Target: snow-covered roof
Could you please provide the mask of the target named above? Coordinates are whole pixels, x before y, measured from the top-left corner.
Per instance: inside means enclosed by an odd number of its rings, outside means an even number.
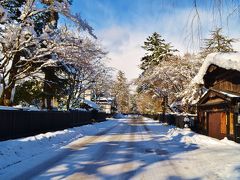
[[[222,68],[229,70],[230,69],[240,71],[240,52],[233,52],[231,53],[213,53],[209,54],[206,58],[197,75],[194,77],[193,82],[194,83],[200,84],[204,84],[203,78],[207,71],[210,65],[215,65]]]
[[[86,100],[83,100],[83,102],[94,109],[99,110],[100,108],[95,102],[88,100],[84,99]]]

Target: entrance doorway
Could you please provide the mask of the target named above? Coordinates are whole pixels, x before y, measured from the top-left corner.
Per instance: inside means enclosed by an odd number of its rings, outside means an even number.
[[[226,137],[227,132],[226,123],[227,121],[226,116],[226,112],[209,112],[208,115],[208,133],[210,137],[213,137],[219,139],[224,139],[222,138]]]

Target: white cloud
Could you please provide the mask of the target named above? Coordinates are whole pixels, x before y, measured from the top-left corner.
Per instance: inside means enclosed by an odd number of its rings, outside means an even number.
[[[146,37],[146,35],[139,32],[132,33],[132,30],[124,27],[114,26],[110,28],[105,30],[103,30],[99,33],[100,41],[101,39],[103,46],[109,51],[108,56],[111,60],[109,61],[108,65],[113,67],[124,72],[125,72],[127,78],[130,80],[134,78],[137,78],[141,71],[138,67],[139,66],[141,57],[144,55],[144,51],[141,47]]]
[[[149,36],[154,32],[160,33],[165,40],[172,43],[172,45],[180,51],[180,54],[183,54],[188,51],[193,52],[199,50],[200,43],[199,45],[200,40],[204,39],[209,37],[209,31],[216,27],[218,22],[213,20],[211,12],[199,9],[201,28],[198,32],[198,22],[194,22],[192,27],[191,22],[194,14],[190,13],[192,9],[182,9],[180,10],[176,10],[171,14],[162,14],[156,17],[156,12],[153,18],[150,16],[142,18],[137,18],[134,24],[127,24],[123,26],[119,26],[112,20],[115,18],[110,18],[113,23],[109,22],[106,24],[112,24],[112,26],[101,30],[97,32],[98,37],[102,40],[102,43],[109,53],[108,56],[112,60],[109,63],[109,65],[117,69],[125,72],[127,78],[130,80],[134,78],[137,78],[141,71],[138,67],[140,64],[140,58],[144,55],[144,51],[141,47],[148,36]],[[223,24],[223,32],[230,37],[239,38],[239,27],[237,22],[233,21],[233,23],[226,26],[226,22],[222,22]],[[240,50],[240,43],[238,42],[234,44],[234,49]]]
[[[100,38],[102,41],[103,46],[107,47],[110,52],[117,52],[122,53],[122,48],[127,45],[129,41],[130,35],[128,31],[116,26],[112,27],[109,27],[111,28],[104,30],[101,32],[100,33]]]

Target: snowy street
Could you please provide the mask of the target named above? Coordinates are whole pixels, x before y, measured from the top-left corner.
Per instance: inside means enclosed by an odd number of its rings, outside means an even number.
[[[83,0],[0,0],[0,180],[58,180],[62,179],[99,180],[223,180],[240,180],[240,28],[239,24],[240,10],[240,0],[210,0],[206,1],[196,0]]]
[[[0,169],[0,179],[4,178],[27,179],[33,178],[34,179],[240,179],[240,158],[238,155],[240,152],[240,145],[228,140],[219,140],[197,134],[187,129],[179,129],[159,123],[150,119],[137,117],[139,118],[111,120],[93,126],[98,126],[98,132],[91,127],[93,133],[87,133],[69,144],[61,148],[49,149],[31,157],[26,160],[22,159],[22,162],[13,164],[7,167]],[[0,143],[0,145],[9,145],[11,141]],[[3,149],[0,149],[2,154],[0,154],[4,157]],[[86,132],[89,127],[85,126]],[[66,132],[65,137],[70,132]],[[108,128],[100,129],[105,126]],[[15,169],[19,169],[18,173]]]

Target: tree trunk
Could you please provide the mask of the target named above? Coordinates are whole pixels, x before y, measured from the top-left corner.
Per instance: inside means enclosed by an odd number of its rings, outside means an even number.
[[[2,105],[7,106],[11,106],[13,103],[12,96],[12,92],[13,88],[12,87],[8,87],[10,88],[5,89],[3,93],[4,93],[3,96],[3,102],[4,104]]]
[[[69,110],[72,97],[73,97],[74,90],[76,82],[76,74],[74,74],[72,84],[70,81],[70,87],[69,85],[70,91],[70,93],[69,93],[66,105],[67,110]],[[71,79],[70,75],[68,78],[69,79]]]
[[[72,94],[71,92],[68,96],[67,102],[66,105],[67,110],[69,110],[70,106],[70,103],[72,98]]]
[[[11,106],[13,103],[13,98],[15,97],[12,97],[12,93],[15,87],[16,81],[17,69],[16,65],[17,63],[20,59],[20,53],[16,53],[13,59],[12,65],[10,70],[7,86],[7,88],[3,88],[3,90],[0,100],[0,104],[6,106]]]
[[[0,105],[9,106],[11,106],[13,103],[12,92],[15,86],[15,82],[12,82],[12,83],[8,88],[4,89],[3,90],[2,94],[0,98]]]
[[[44,71],[45,75],[44,88],[44,94],[42,100],[43,101],[42,108],[46,108],[50,110],[52,109],[52,102],[54,91],[52,85],[52,79],[54,75],[54,69],[50,69],[52,68],[48,69],[45,69]],[[48,28],[52,29],[53,30],[57,28],[58,14],[55,10],[50,10],[49,18],[47,20],[47,24]],[[54,0],[42,0],[42,3],[47,5],[48,6],[52,5],[54,2]],[[45,58],[48,59],[52,57],[50,56],[48,57]]]
[[[41,107],[46,108],[49,110],[52,110],[53,106],[52,108],[52,103],[53,97],[55,93],[55,89],[53,85],[54,81],[54,68],[50,67],[43,69],[43,71],[45,75],[44,87],[43,88],[44,93],[43,98],[43,106]]]

